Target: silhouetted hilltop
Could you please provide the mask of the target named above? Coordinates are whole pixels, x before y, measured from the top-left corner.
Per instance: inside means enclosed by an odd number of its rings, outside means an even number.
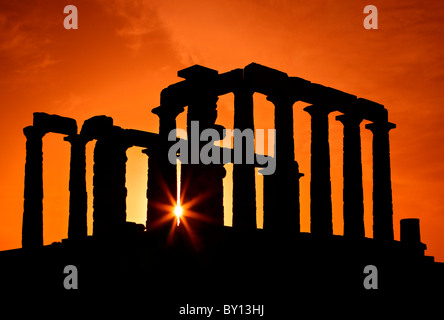
[[[79,132],[75,119],[35,112],[32,126],[25,127],[26,153],[22,248],[0,252],[0,273],[3,291],[20,295],[24,306],[31,302],[42,304],[45,299],[50,306],[82,309],[85,300],[101,315],[113,313],[117,309],[125,309],[128,314],[155,315],[160,319],[205,317],[220,318],[267,317],[271,319],[292,318],[307,309],[313,316],[326,308],[343,307],[345,315],[349,307],[375,306],[395,309],[396,302],[413,300],[418,307],[427,298],[430,306],[444,284],[444,266],[425,254],[426,245],[421,242],[419,219],[401,219],[401,241],[394,241],[390,157],[389,131],[397,126],[388,121],[388,112],[383,105],[253,63],[243,68],[223,73],[197,65],[177,72],[184,80],[165,88],[161,94],[160,105],[151,111],[159,117],[159,134],[117,127],[110,117],[98,116],[85,120]],[[71,147],[68,239],[43,247],[43,208],[42,149],[43,137],[49,132],[63,134]],[[299,179],[303,176],[295,159],[293,129],[293,105],[297,100],[312,104],[304,109],[312,116],[310,203],[311,233],[300,232]],[[333,110],[342,112],[336,119],[344,125],[344,187],[343,198],[344,236],[333,235],[332,218],[328,116]],[[146,226],[126,221],[126,150],[133,146],[143,147],[148,158],[147,215]],[[256,91],[265,94],[275,107],[275,134],[274,157],[254,153],[253,95]],[[360,122],[370,120],[365,127],[373,132],[373,238],[366,238],[364,232]],[[216,123],[218,96],[232,92],[234,97],[234,148],[215,147],[214,142],[224,138],[226,130]],[[87,236],[87,207],[85,146],[91,140],[97,140],[94,151],[93,236]],[[224,227],[223,184],[226,163],[233,163],[233,227]],[[256,227],[256,199],[255,170],[258,166],[263,171],[264,229]],[[175,118],[187,108],[187,140],[177,138]],[[178,186],[177,158],[181,160],[180,200],[175,198]],[[181,216],[173,214],[177,205],[183,205],[185,212]],[[287,199],[292,199],[290,210]]]

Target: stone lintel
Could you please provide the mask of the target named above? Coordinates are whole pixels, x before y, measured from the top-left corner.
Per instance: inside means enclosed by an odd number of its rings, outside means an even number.
[[[155,133],[147,132],[139,130],[129,129],[124,129],[124,133],[126,142],[129,146],[135,146],[139,147],[148,148],[152,145],[156,143],[157,143],[159,135]]]
[[[274,92],[282,90],[282,87],[287,87],[288,76],[286,73],[267,67],[260,65],[261,64],[252,63],[244,68],[244,79],[249,87],[254,91],[267,95],[271,94]]]
[[[344,112],[347,105],[353,104],[356,100],[358,98],[354,95],[349,94],[333,88],[324,86],[316,83],[312,83],[307,89],[300,93],[300,100],[308,103],[315,104],[321,104],[330,105],[333,109],[332,111],[336,110]]]
[[[388,113],[384,106],[378,103],[362,98],[358,98],[357,101],[356,108],[360,110],[364,119],[375,122],[379,121],[386,122],[388,121]]]
[[[183,78],[187,80],[203,80],[214,77],[218,75],[218,71],[216,70],[201,66],[196,64],[192,66],[178,71],[177,76]]]
[[[344,126],[347,125],[355,125],[359,126],[363,119],[364,118],[357,113],[345,113],[347,114],[343,114],[336,116],[336,120],[341,122]]]
[[[64,117],[57,115],[52,115],[45,113],[41,112],[37,112],[33,114],[33,126],[47,133],[51,132],[56,133],[69,135],[77,133],[77,124],[75,119]]]
[[[89,119],[85,120],[81,129],[80,135],[84,137],[89,140],[96,139],[101,136],[109,132],[113,126],[113,118],[102,115],[100,116],[96,116]]]
[[[321,104],[313,104],[304,108],[303,110],[309,113],[312,117],[318,114],[320,115],[323,114],[328,116],[329,113],[336,110],[329,105]]]
[[[232,92],[236,91],[239,88],[244,85],[244,70],[239,68],[238,68],[225,73],[219,74],[217,78],[217,89],[216,91],[218,96],[226,94]]]
[[[365,128],[371,130],[374,134],[377,133],[386,131],[390,131],[392,129],[396,128],[396,124],[383,121],[385,122],[375,122],[369,123],[365,125]]]

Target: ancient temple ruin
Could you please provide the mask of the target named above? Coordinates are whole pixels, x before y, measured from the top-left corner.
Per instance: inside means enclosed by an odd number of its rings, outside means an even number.
[[[389,132],[396,125],[388,121],[388,112],[383,105],[328,87],[305,80],[258,64],[253,63],[243,68],[223,73],[197,65],[179,71],[177,75],[185,80],[168,86],[161,92],[160,105],[151,111],[159,117],[159,133],[154,133],[122,128],[114,125],[112,117],[98,116],[86,120],[79,131],[75,119],[35,112],[33,125],[23,129],[27,139],[22,245],[24,249],[43,246],[42,217],[43,213],[42,154],[42,140],[45,134],[51,132],[65,135],[64,139],[71,144],[69,225],[68,238],[74,240],[87,237],[86,215],[87,201],[85,174],[85,145],[92,140],[97,140],[94,152],[93,237],[120,235],[145,228],[126,221],[126,150],[133,146],[143,147],[148,157],[147,215],[146,231],[174,222],[164,218],[170,213],[160,204],[173,205],[168,194],[176,194],[176,165],[168,161],[168,150],[172,143],[168,138],[170,131],[176,128],[176,117],[187,108],[187,131],[192,121],[198,121],[200,130],[212,128],[222,131],[222,127],[215,124],[218,115],[217,106],[218,97],[228,93],[234,93],[234,129],[254,129],[253,114],[253,94],[257,92],[265,95],[274,106],[276,172],[264,178],[264,231],[286,233],[296,235],[300,233],[299,179],[303,176],[295,159],[293,131],[293,104],[298,101],[310,103],[304,110],[311,115],[311,171],[310,194],[311,236],[321,238],[332,236],[332,216],[328,116],[330,112],[337,111],[343,113],[335,118],[343,124],[343,166],[344,188],[343,197],[344,239],[364,239],[364,217],[360,125],[364,119],[372,122],[364,126],[373,133],[373,240],[384,242],[394,241],[390,161]],[[208,225],[223,226],[223,193],[222,180],[226,174],[224,163],[207,165],[199,163],[182,165],[182,181],[188,181],[184,202],[196,198],[204,191],[209,194],[192,209],[207,217],[204,224],[194,224],[194,228],[204,228]],[[260,164],[233,164],[233,230],[256,230],[255,167]],[[419,241],[419,220],[408,220],[401,224],[402,239]],[[287,199],[296,199],[291,211],[287,207]]]
[[[178,307],[194,301],[205,301],[212,306],[224,303],[263,303],[271,319],[286,318],[303,310],[341,310],[351,306],[356,318],[356,310],[366,313],[374,306],[379,314],[388,304],[398,311],[408,301],[426,295],[433,296],[444,287],[444,264],[425,254],[426,245],[422,243],[418,219],[403,219],[400,223],[400,241],[394,241],[389,132],[396,126],[389,122],[387,109],[380,104],[254,63],[242,68],[223,73],[197,65],[177,72],[183,80],[162,89],[159,106],[151,110],[159,119],[158,134],[116,126],[112,118],[102,115],[89,118],[80,127],[74,119],[35,112],[32,125],[25,128],[26,153],[22,248],[0,252],[0,281],[5,292],[16,291],[22,296],[35,288],[30,300],[41,297],[51,304],[50,295],[60,297],[70,303],[64,310],[105,302],[97,309],[115,312],[115,306],[141,310],[144,317],[157,312],[154,319],[175,319]],[[229,93],[234,94],[234,120],[233,141],[247,129],[254,129],[253,112],[253,96],[256,92],[265,95],[274,106],[274,155],[260,156],[245,142],[239,153],[243,161],[254,153],[254,162],[227,160],[222,154],[234,155],[240,150],[212,144],[222,161],[206,164],[202,159],[180,164],[182,204],[191,204],[188,210],[199,213],[200,220],[185,214],[179,226],[173,212],[176,201],[178,167],[169,157],[173,145],[185,141],[175,133],[177,115],[186,112],[188,146],[174,155],[202,151],[206,147],[192,132],[198,122],[199,132],[212,128],[223,140],[224,128],[216,124],[218,114],[217,103],[220,96]],[[71,146],[68,239],[43,246],[43,137],[49,133],[60,134]],[[142,147],[148,163],[147,182],[146,226],[127,221],[126,208],[127,203],[126,174],[127,150],[133,146]],[[333,235],[328,116],[332,112],[342,113],[335,118],[343,124],[343,235]],[[293,122],[293,106],[298,100],[308,104],[304,109],[311,117],[310,212],[301,213],[299,201],[301,174],[295,153]],[[364,120],[371,122],[364,127],[373,133],[373,200],[373,232],[373,238],[365,237],[360,123]],[[224,226],[224,196],[223,179],[227,173],[225,166],[232,162],[232,227]],[[88,199],[86,187],[86,144],[95,139],[92,199]],[[78,267],[79,289],[74,293],[63,286],[66,266]],[[275,173],[263,176],[263,191],[256,185],[255,170],[264,166],[260,159],[274,160]],[[257,208],[256,195],[263,192],[263,230],[256,225]],[[300,232],[300,214],[310,214],[311,232]],[[87,201],[93,204],[92,236],[87,233]],[[371,287],[365,285],[369,266],[373,270]],[[399,297],[403,304],[392,303]],[[128,306],[121,302],[130,297]],[[81,301],[71,302],[77,296]]]

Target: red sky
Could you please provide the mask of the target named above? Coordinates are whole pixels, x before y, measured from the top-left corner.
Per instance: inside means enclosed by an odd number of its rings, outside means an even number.
[[[111,116],[118,126],[156,132],[158,121],[149,110],[159,105],[160,90],[178,80],[176,71],[194,64],[200,64],[224,72],[255,62],[383,104],[389,111],[389,120],[397,124],[397,128],[391,131],[392,176],[394,207],[395,238],[399,240],[399,220],[408,217],[420,217],[422,239],[428,246],[427,254],[434,255],[438,261],[444,261],[444,200],[442,188],[444,183],[444,128],[443,57],[444,37],[444,3],[437,1],[322,1],[222,0],[216,1],[58,0],[2,0],[0,4],[0,145],[2,149],[0,160],[0,250],[20,247],[25,150],[23,127],[32,124],[32,113],[38,111],[75,118],[80,126],[89,117],[102,114]],[[69,146],[60,135],[48,134],[44,140],[44,236],[46,245],[67,237],[68,201]],[[296,158],[305,177],[301,178],[301,231],[309,231],[309,172],[310,118],[298,103],[294,106]],[[128,219],[142,223],[145,219],[146,158],[137,147],[129,150],[127,185],[128,189]],[[334,234],[342,234],[342,124],[335,121],[332,113],[330,123],[334,221]],[[362,128],[366,236],[372,237],[371,209],[371,133]],[[265,128],[273,126],[272,105],[257,93],[255,97],[255,128]],[[63,26],[63,8],[69,4],[78,6],[79,30],[65,30]],[[379,30],[366,30],[363,26],[363,8],[369,4],[376,5],[379,15]],[[220,98],[218,123],[232,127],[232,96]],[[88,159],[88,192],[92,190],[92,163]],[[93,145],[88,145],[88,158],[92,157]],[[289,199],[290,210],[294,199]]]

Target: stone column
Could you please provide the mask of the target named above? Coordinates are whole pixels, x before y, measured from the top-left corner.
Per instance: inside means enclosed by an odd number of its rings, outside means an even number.
[[[382,241],[391,241],[394,239],[393,228],[393,213],[392,196],[391,179],[390,156],[389,135],[389,131],[397,126],[389,122],[375,122],[366,125],[365,127],[373,132],[373,137],[373,238]]]
[[[264,229],[279,231],[286,230],[286,232],[299,233],[300,229],[299,181],[301,175],[297,163],[294,159],[293,114],[293,105],[297,99],[286,95],[271,95],[266,98],[273,103],[275,107],[275,152],[276,170],[274,174],[269,176],[264,177]]]
[[[168,157],[162,151],[161,147],[152,145],[150,148],[141,151],[148,155],[148,169],[147,202],[147,219],[146,225],[147,231],[161,227],[169,226],[173,223],[175,218],[172,214],[176,203],[177,184],[176,177],[176,165],[169,163]]]
[[[415,218],[410,218],[406,219],[402,219],[400,222],[400,239],[402,243],[409,245],[417,245],[421,243],[420,232],[420,223],[419,219]]]
[[[24,206],[22,232],[22,248],[37,248],[43,246],[43,162],[42,139],[46,132],[32,126],[27,126],[23,131],[27,139],[26,144],[26,158],[25,171],[24,194]]]
[[[172,214],[176,203],[177,186],[176,171],[176,163],[169,163],[168,154],[169,147],[175,142],[168,142],[168,136],[172,129],[176,129],[176,118],[180,113],[184,111],[184,108],[176,105],[161,105],[151,111],[159,117],[159,141],[142,152],[148,155],[148,175],[147,198],[147,217],[146,228],[148,230],[165,226],[170,226],[170,223],[174,223],[175,218]]]
[[[299,179],[304,175],[299,172],[299,167],[297,162],[293,160],[293,164],[287,168],[284,173],[278,174],[276,171],[274,174],[264,176],[264,184],[263,188],[264,202],[264,229],[273,232],[281,233],[284,232],[284,235],[300,233],[300,205],[299,200],[300,196]]]
[[[185,212],[185,217],[192,229],[201,229],[208,225],[219,226],[224,226],[223,191],[223,178],[225,177],[226,171],[222,164],[205,164],[201,163],[199,155],[203,144],[207,144],[209,142],[199,142],[200,133],[205,129],[210,128],[216,129],[215,123],[217,116],[217,103],[218,97],[214,91],[209,87],[203,87],[202,91],[193,96],[188,105],[187,120],[187,129],[189,145],[189,154],[192,163],[194,156],[198,163],[185,164],[181,166],[181,182],[183,193],[183,204],[192,204],[188,212]],[[199,125],[198,132],[192,132],[192,121],[197,121]],[[190,148],[194,145],[199,148]]]
[[[311,177],[310,190],[311,200],[310,204],[311,218],[311,233],[315,236],[323,237],[332,235],[333,231],[332,224],[332,211],[331,192],[330,169],[330,164],[328,122],[328,115],[331,110],[327,107],[322,105],[311,105],[303,109],[311,115],[311,129],[312,133],[311,146]]]
[[[127,146],[122,135],[122,129],[119,127],[113,127],[109,133],[102,138],[97,140],[94,152],[94,163],[93,192],[94,196],[93,205],[94,209],[93,216],[94,220],[93,227],[93,234],[97,236],[118,236],[123,229],[126,221],[126,202],[127,190],[125,186],[126,164],[127,159],[126,154]]]
[[[255,182],[255,169],[254,164],[246,164],[247,139],[242,138],[242,164],[235,163],[233,166],[233,227],[238,229],[249,230],[256,229],[256,205]],[[245,88],[241,88],[234,92],[234,128],[243,131],[247,129],[254,131],[253,104],[253,96],[254,92]],[[238,139],[234,136],[235,141]]]
[[[362,174],[361,148],[360,127],[362,117],[346,114],[335,117],[339,121],[344,125],[343,148],[343,197],[344,237],[356,239],[365,238],[364,219],[363,191]]]
[[[427,246],[421,242],[420,231],[420,223],[419,219],[411,218],[406,219],[401,219],[400,224],[400,239],[401,243],[406,251],[406,253],[410,259],[420,259],[424,256],[424,252],[427,248]]]
[[[276,140],[275,154],[277,165],[277,169],[279,169],[279,165],[284,166],[293,163],[295,155],[294,150],[293,116],[293,105],[297,100],[288,96],[282,95],[272,95],[267,97],[267,100],[273,103],[275,107],[275,118]]]
[[[69,219],[68,238],[75,240],[85,238],[87,237],[87,206],[86,173],[86,160],[85,149],[87,141],[84,137],[77,135],[70,135],[64,138],[64,140],[70,142],[71,146],[70,174],[69,187],[70,192],[69,213]]]
[[[172,129],[176,129],[176,119],[178,115],[184,111],[184,107],[177,105],[162,105],[157,107],[152,110],[152,113],[156,114],[159,118],[159,133],[160,137],[164,140],[168,140],[168,136]]]

